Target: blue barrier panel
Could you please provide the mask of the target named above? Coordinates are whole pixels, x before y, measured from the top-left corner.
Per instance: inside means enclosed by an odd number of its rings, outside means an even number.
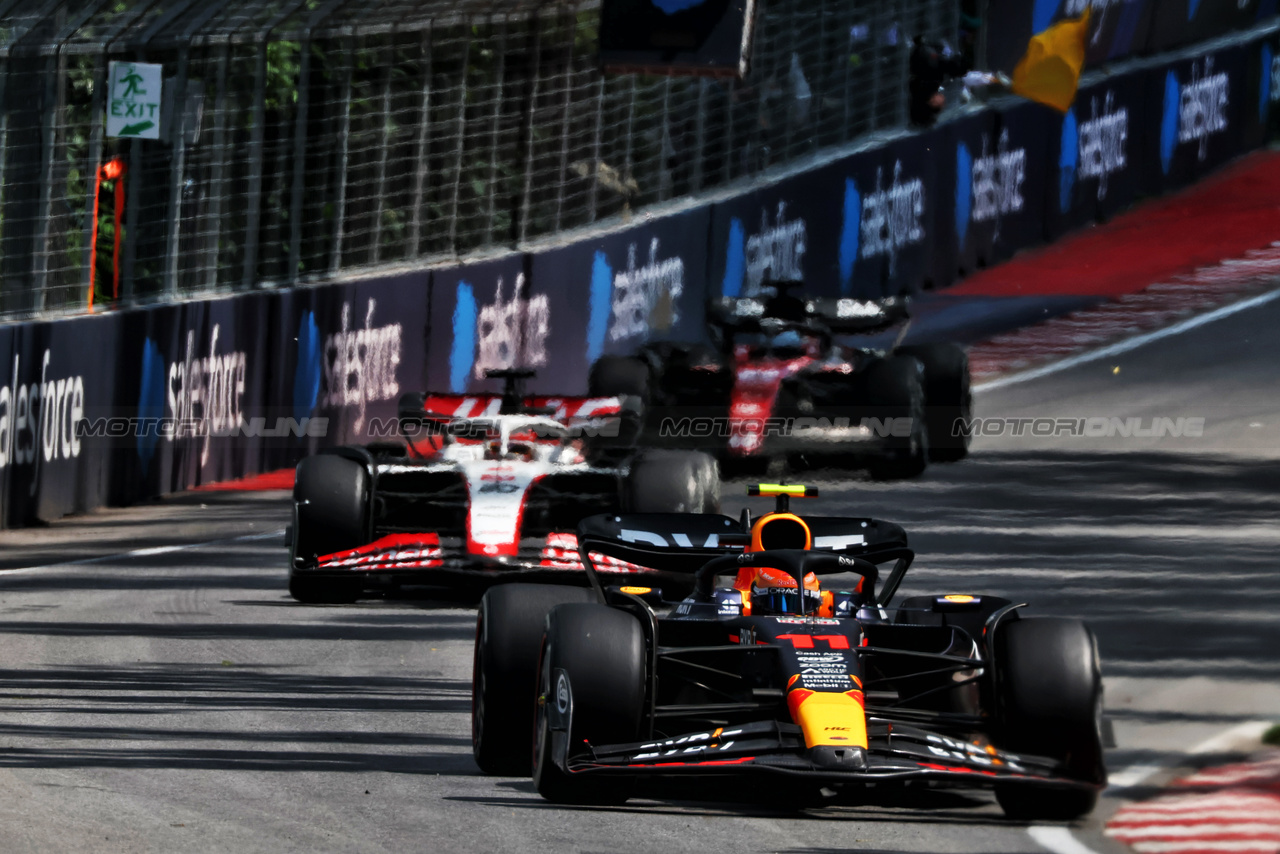
[[[1274,119],[1277,113],[1275,106],[1280,98],[1280,35],[1275,34],[1254,41],[1245,46],[1243,95],[1238,116],[1239,125],[1237,129],[1240,139],[1240,150],[1246,151],[1261,147],[1275,132]]]
[[[482,380],[486,369],[525,365],[541,370],[546,366],[546,332],[541,328],[542,304],[529,305],[525,255],[511,254],[493,260],[481,261],[433,271],[430,285],[429,332],[426,350],[425,384],[429,390],[460,393],[484,389],[497,390],[500,385]]]
[[[1146,77],[1147,130],[1144,135],[1141,161],[1143,189],[1152,195],[1186,186],[1241,152],[1241,136],[1236,125],[1241,120],[1245,91],[1245,50],[1240,46],[1206,53],[1148,71]]]
[[[91,418],[132,419],[130,429],[122,430],[119,421],[109,421],[107,431],[111,457],[111,501],[123,505],[172,490],[173,441],[162,437],[162,420],[172,417],[170,400],[171,384],[170,367],[185,347],[184,310],[183,305],[166,305],[128,311],[119,314],[119,336],[110,358],[116,377],[116,394],[110,405],[92,413]]]
[[[983,156],[984,147],[990,153],[992,140],[996,139],[994,113],[985,111],[941,124],[934,132],[939,138],[937,149],[937,170],[938,185],[933,226],[940,237],[936,242],[938,261],[933,275],[936,287],[944,287],[952,282],[988,265],[991,261],[993,229],[985,216],[975,217],[974,196],[975,161]]]
[[[10,527],[9,513],[11,472],[19,463],[16,453],[15,421],[16,413],[16,396],[20,387],[13,366],[13,351],[15,335],[20,326],[0,326],[0,530]]]
[[[1045,239],[1045,211],[1049,182],[1057,177],[1048,165],[1055,162],[1056,148],[1051,142],[1050,128],[1054,127],[1059,114],[1039,104],[1022,102],[1009,106],[995,113],[993,130],[983,139],[981,153],[975,153],[972,184],[972,216],[975,230],[989,232],[992,250],[988,263],[998,263],[1008,259],[1021,249],[1043,243]]]
[[[650,220],[619,232],[586,238],[568,246],[538,251],[530,255],[530,286],[523,364],[538,367],[540,376],[530,387],[550,393],[572,394],[585,392],[588,367],[600,354],[629,354],[649,340],[692,341],[703,339],[707,293],[706,256],[711,212],[705,207]]]
[[[950,230],[938,232],[938,210],[945,209],[954,193],[954,183],[939,180],[947,169],[939,164],[951,155],[939,132],[926,132],[903,137],[882,150],[882,168],[872,189],[863,193],[863,249],[876,248],[885,259],[882,295],[917,293],[926,283],[933,284],[936,251],[951,247]]]
[[[839,201],[840,237],[835,247],[840,295],[873,298],[887,295],[893,264],[903,247],[922,241],[926,230],[923,185],[916,182],[901,162],[891,160],[885,165],[886,152],[881,148],[852,155],[831,167],[829,181]]]
[[[344,364],[359,361],[359,352],[349,354],[345,344],[355,344],[355,335],[367,323],[377,324],[380,318],[393,314],[386,306],[375,305],[371,317],[368,306],[357,303],[355,284],[343,283],[282,292],[274,308],[273,325],[280,339],[272,358],[274,374],[269,400],[270,416],[292,418],[297,424],[322,419],[323,436],[311,435],[295,437],[293,442],[278,443],[276,447],[294,445],[311,453],[320,447],[342,444],[348,439],[343,409],[346,394]],[[273,467],[295,461],[282,451],[282,460],[273,449],[269,454]]]

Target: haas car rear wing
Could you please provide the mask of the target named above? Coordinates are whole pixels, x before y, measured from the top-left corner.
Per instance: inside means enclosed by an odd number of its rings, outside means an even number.
[[[401,433],[407,437],[416,437],[424,433],[447,432],[451,427],[465,435],[496,430],[499,418],[518,423],[518,428],[533,431],[541,438],[552,439],[588,437],[621,440],[621,445],[632,441],[638,433],[641,410],[640,401],[635,397],[529,396],[524,394],[522,381],[535,375],[532,370],[489,370],[485,377],[505,380],[503,393],[450,394],[408,393],[400,398],[398,412]]]
[[[769,321],[806,326],[836,334],[850,334],[875,332],[908,320],[910,316],[908,300],[902,297],[889,297],[873,300],[861,300],[853,298],[801,298],[788,293],[802,284],[796,281],[778,281],[765,284],[774,289],[775,295],[737,298],[723,297],[712,301],[708,309],[708,321],[727,329],[754,330]]]
[[[588,517],[578,524],[577,534],[580,557],[593,587],[602,595],[603,587],[590,556],[601,555],[662,572],[692,576],[710,562],[727,556],[742,555],[750,539],[750,519],[745,515],[741,521],[717,514],[638,513],[634,514],[605,514]],[[897,524],[869,518],[823,517],[804,516],[813,536],[813,550],[857,558],[876,565],[896,560],[876,598],[878,604],[885,605],[890,601],[915,554],[908,548],[906,532]]]

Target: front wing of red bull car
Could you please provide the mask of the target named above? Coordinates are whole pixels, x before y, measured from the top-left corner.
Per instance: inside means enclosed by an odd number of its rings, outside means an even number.
[[[750,528],[723,517],[604,515],[584,520],[577,531],[582,552],[692,575],[695,592],[678,603],[609,585],[586,559],[596,594],[594,601],[561,605],[549,612],[538,671],[533,776],[539,792],[556,803],[623,802],[643,780],[752,775],[756,793],[774,785],[780,797],[866,799],[869,789],[926,785],[993,789],[1006,814],[1017,819],[1071,819],[1090,812],[1104,783],[1100,669],[1093,636],[1080,621],[1022,616],[1021,607],[999,597],[958,594],[911,597],[893,607],[892,598],[913,558],[901,527],[874,519],[804,517],[816,545],[825,540],[835,548],[745,550],[722,532],[713,546],[710,534],[736,527],[737,543],[749,542]],[[745,613],[741,590],[716,586],[717,576],[767,566],[794,577],[844,575],[850,590],[797,598],[794,613]]]
[[[303,460],[296,471],[289,590],[296,600],[311,603],[348,603],[373,590],[418,585],[432,586],[522,578],[584,584],[574,529],[585,515],[642,503],[636,500],[663,496],[660,480],[674,466],[699,464],[702,460],[645,457],[629,447],[627,401],[617,398],[528,397],[510,387],[528,372],[494,372],[510,386],[504,395],[407,395],[401,402],[401,442],[336,448]],[[718,503],[718,476],[712,463],[685,480],[701,491],[682,497],[696,509]],[[605,559],[604,573],[632,573],[644,569]]]

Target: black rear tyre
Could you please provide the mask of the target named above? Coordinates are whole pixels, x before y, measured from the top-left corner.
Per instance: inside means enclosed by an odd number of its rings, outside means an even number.
[[[638,455],[632,462],[629,474],[624,484],[623,507],[626,512],[675,512],[708,513],[718,512],[720,507],[720,481],[718,464],[714,457],[699,451],[673,450],[647,450]]]
[[[525,776],[530,775],[533,743],[534,711],[538,681],[538,659],[548,612],[558,604],[591,601],[595,593],[588,589],[551,585],[511,583],[499,585],[488,590],[479,604],[473,666],[472,707],[473,756],[483,772],[496,775]]]
[[[294,490],[294,513],[289,584],[290,595],[298,601],[311,604],[339,604],[356,601],[361,591],[360,582],[309,576],[295,570],[296,558],[313,558],[359,547],[366,543],[366,519],[369,496],[368,476],[363,466],[351,459],[331,454],[322,454],[304,458],[297,466]]]
[[[556,751],[566,744],[570,752],[578,752],[583,744],[600,745],[633,742],[641,737],[645,689],[645,646],[643,632],[637,618],[624,611],[594,604],[568,604],[555,607],[548,616],[540,672],[533,778],[538,792],[550,802],[569,804],[618,804],[626,801],[632,791],[629,781],[593,776],[571,776],[555,763]]]
[[[651,377],[649,368],[640,358],[606,355],[597,359],[590,369],[588,381],[589,394],[593,397],[628,396],[637,396],[645,403],[649,400]]]
[[[906,435],[887,437],[883,454],[869,461],[868,469],[873,478],[880,480],[902,479],[918,476],[926,468],[929,456],[929,439],[925,415],[925,399],[922,365],[916,358],[902,356],[890,356],[870,366],[865,379],[868,404],[873,418],[909,419],[909,430]]]
[[[957,422],[968,423],[972,418],[972,401],[969,363],[964,349],[953,343],[940,342],[898,348],[897,354],[914,357],[922,363],[925,373],[925,414],[929,437],[929,458],[934,461],[950,462],[962,459],[968,454],[971,436],[957,429]]]
[[[1081,621],[1055,618],[1019,619],[998,627],[995,636],[995,666],[998,727],[996,745],[1012,752],[1052,758],[1062,762],[1067,776],[1099,788],[1079,789],[1031,787],[1005,784],[996,788],[997,799],[1008,817],[1023,820],[1073,820],[1089,813],[1097,803],[1098,789],[1106,783],[1101,727],[1102,705],[1102,677],[1094,637]]]

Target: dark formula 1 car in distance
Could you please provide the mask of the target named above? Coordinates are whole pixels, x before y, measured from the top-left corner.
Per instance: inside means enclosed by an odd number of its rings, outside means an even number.
[[[719,510],[719,477],[715,459],[704,453],[636,449],[632,441],[637,431],[634,402],[616,398],[528,397],[522,392],[530,371],[491,371],[488,376],[506,380],[503,395],[405,395],[400,402],[400,428],[405,440],[335,448],[301,460],[296,469],[288,590],[296,600],[312,603],[352,602],[372,587],[471,581],[484,582],[521,575],[584,585],[574,532],[581,518],[607,510],[672,510],[699,512]],[[615,562],[602,571],[625,573],[639,569]]]
[[[783,504],[752,523],[712,514],[628,514],[592,516],[578,527],[578,543],[593,589],[568,592],[528,585],[491,589],[482,602],[477,635],[473,703],[473,747],[482,770],[512,773],[531,770],[538,791],[551,802],[620,803],[644,780],[661,781],[644,793],[664,792],[675,779],[752,776],[752,791],[785,798],[865,800],[869,791],[924,785],[992,789],[1008,816],[1021,819],[1070,819],[1089,813],[1106,781],[1102,739],[1102,683],[1094,636],[1079,620],[1021,616],[1022,606],[992,595],[950,594],[911,597],[891,608],[893,597],[914,557],[902,527],[876,519],[796,516]],[[680,602],[665,601],[658,589],[616,586],[597,571],[598,555],[689,577],[694,591]],[[837,572],[856,580],[843,591],[822,591],[818,579]],[[760,494],[788,494],[797,488],[760,486]],[[736,574],[732,588],[716,584],[722,574]],[[525,725],[535,722],[532,746]]]
[[[970,437],[956,425],[971,420],[970,368],[963,348],[947,342],[892,347],[887,351],[857,344],[855,336],[883,332],[901,324],[901,340],[909,319],[906,299],[803,299],[790,293],[800,282],[772,282],[773,297],[721,298],[707,306],[712,346],[654,342],[632,356],[602,356],[592,367],[589,380],[590,395],[634,395],[644,400],[646,445],[701,448],[717,453],[726,472],[760,472],[771,459],[784,458],[796,469],[835,465],[863,465],[878,479],[919,475],[929,460],[954,461],[966,456]]]

